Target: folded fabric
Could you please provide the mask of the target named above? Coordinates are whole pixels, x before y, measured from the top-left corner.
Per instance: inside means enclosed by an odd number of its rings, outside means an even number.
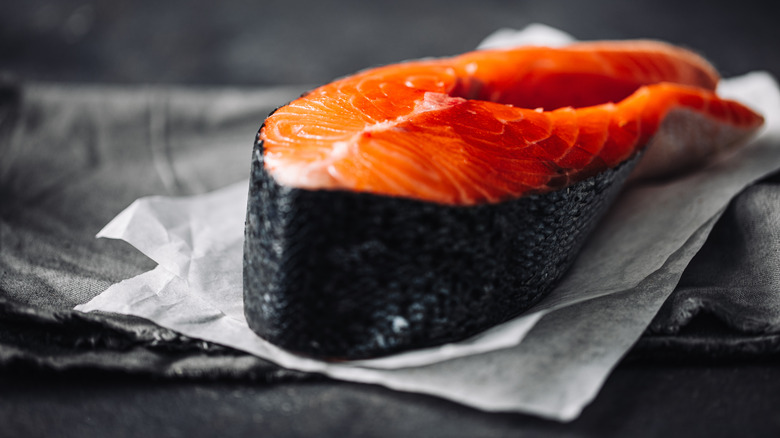
[[[117,213],[139,196],[154,194],[178,195],[200,193],[246,178],[252,136],[260,121],[276,106],[294,97],[307,87],[196,90],[192,89],[29,84],[22,86],[5,84],[0,95],[0,239],[0,291],[4,308],[0,361],[4,365],[28,363],[59,369],[87,366],[138,371],[132,359],[144,355],[143,349],[127,347],[151,342],[165,360],[148,362],[144,372],[171,377],[169,352],[181,348],[199,356],[211,351],[214,357],[238,353],[178,336],[162,336],[165,330],[140,320],[105,314],[89,316],[91,333],[102,333],[96,337],[76,335],[60,344],[47,342],[51,332],[77,333],[84,321],[71,313],[72,306],[88,301],[113,283],[151,269],[155,264],[123,243],[94,238],[95,233]],[[665,333],[688,323],[688,316],[705,309],[727,320],[740,330],[776,330],[779,309],[766,303],[777,302],[777,278],[771,276],[774,258],[720,257],[732,253],[732,245],[745,248],[741,253],[778,255],[777,222],[780,206],[776,201],[780,187],[770,179],[737,198],[713,232],[713,237],[685,274],[682,283],[653,324],[654,331]],[[725,337],[696,335],[708,344],[708,350],[690,342],[691,335],[646,337],[639,343],[666,349],[682,346],[703,353],[722,347],[735,354],[759,345],[762,353],[780,350],[772,335],[738,334]],[[236,369],[236,361],[212,361],[202,366],[215,371],[215,376],[281,373],[276,366]],[[718,301],[733,302],[736,287],[741,288],[739,307],[717,306]],[[733,243],[734,224],[748,224],[738,236],[741,243]],[[118,320],[129,329],[115,338]],[[100,356],[119,354],[122,360],[95,359]],[[71,359],[59,361],[56,351]],[[651,340],[664,338],[662,345]],[[755,263],[766,259],[767,265]]]
[[[759,334],[780,332],[780,207],[780,188],[775,177],[747,189],[732,202],[710,235],[705,245],[687,268],[674,293],[667,301],[652,324],[651,331],[661,333],[676,333],[699,313],[710,313],[739,332]]]

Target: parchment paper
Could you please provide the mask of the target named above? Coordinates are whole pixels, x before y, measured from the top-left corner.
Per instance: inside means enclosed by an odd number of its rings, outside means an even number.
[[[563,421],[573,420],[596,394],[614,365],[638,338],[677,283],[685,267],[704,242],[707,234],[731,198],[752,182],[780,167],[780,94],[772,78],[760,72],[723,82],[719,93],[736,98],[765,114],[767,126],[758,138],[735,155],[719,161],[697,173],[662,185],[635,185],[624,192],[599,227],[560,286],[531,312],[464,342],[378,359],[334,364],[296,356],[272,346],[249,330],[243,316],[241,280],[243,231],[248,185],[245,181],[206,195],[184,198],[142,197],[121,213],[97,235],[127,241],[159,264],[154,270],[114,285],[91,301],[75,308],[82,311],[105,311],[137,315],[184,334],[244,350],[289,368],[321,373],[343,380],[380,384],[391,388],[434,395],[484,410],[524,412]],[[553,33],[558,44],[566,34],[537,25],[508,39],[515,41],[542,43]]]

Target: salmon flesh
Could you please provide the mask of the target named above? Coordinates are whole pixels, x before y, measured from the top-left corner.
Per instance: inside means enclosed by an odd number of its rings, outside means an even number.
[[[477,51],[450,58],[415,61],[366,70],[315,89],[271,114],[258,132],[253,153],[244,256],[244,296],[246,320],[256,333],[281,347],[309,356],[336,359],[367,358],[466,338],[526,311],[560,281],[587,237],[629,177],[658,178],[676,174],[744,142],[762,125],[762,117],[740,103],[719,98],[715,91],[720,76],[707,61],[690,51],[654,41],[580,43],[557,49],[538,47]]]

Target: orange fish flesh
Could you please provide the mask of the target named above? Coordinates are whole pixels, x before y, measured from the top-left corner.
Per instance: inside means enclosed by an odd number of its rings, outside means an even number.
[[[621,163],[646,145],[670,111],[684,109],[702,114],[712,123],[731,127],[739,134],[711,139],[716,143],[727,137],[746,138],[762,124],[762,117],[737,102],[720,99],[714,92],[719,75],[707,61],[693,53],[658,41],[580,43],[559,49],[536,47],[477,51],[452,58],[416,61],[371,69],[318,88],[270,115],[259,135],[264,147],[266,169],[282,184],[307,189],[343,189],[419,199],[446,204],[465,205],[502,201],[532,193],[543,193],[564,187]]]
[[[451,58],[415,61],[372,69],[329,83],[278,109],[265,122],[256,139],[248,204],[244,258],[244,299],[247,322],[256,333],[281,347],[309,356],[344,359],[363,358],[464,339],[527,310],[557,284],[635,166],[635,177],[659,177],[686,169],[743,142],[762,125],[762,117],[739,103],[719,98],[715,92],[719,77],[713,66],[694,53],[657,41],[581,43],[558,49],[535,47],[478,51]]]

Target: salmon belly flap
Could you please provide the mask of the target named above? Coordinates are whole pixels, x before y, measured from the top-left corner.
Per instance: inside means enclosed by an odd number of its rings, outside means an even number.
[[[259,131],[253,155],[244,256],[244,301],[248,324],[259,335],[287,349],[311,356],[343,359],[364,358],[466,338],[521,313],[552,289],[571,265],[583,243],[635,167],[645,177],[674,174],[743,142],[762,125],[762,118],[743,105],[717,97],[718,73],[697,54],[662,43],[647,41],[581,43],[558,49],[537,47],[478,51],[451,58],[409,62],[367,70],[322,86],[272,113]],[[689,135],[662,135],[671,123],[691,126]]]

